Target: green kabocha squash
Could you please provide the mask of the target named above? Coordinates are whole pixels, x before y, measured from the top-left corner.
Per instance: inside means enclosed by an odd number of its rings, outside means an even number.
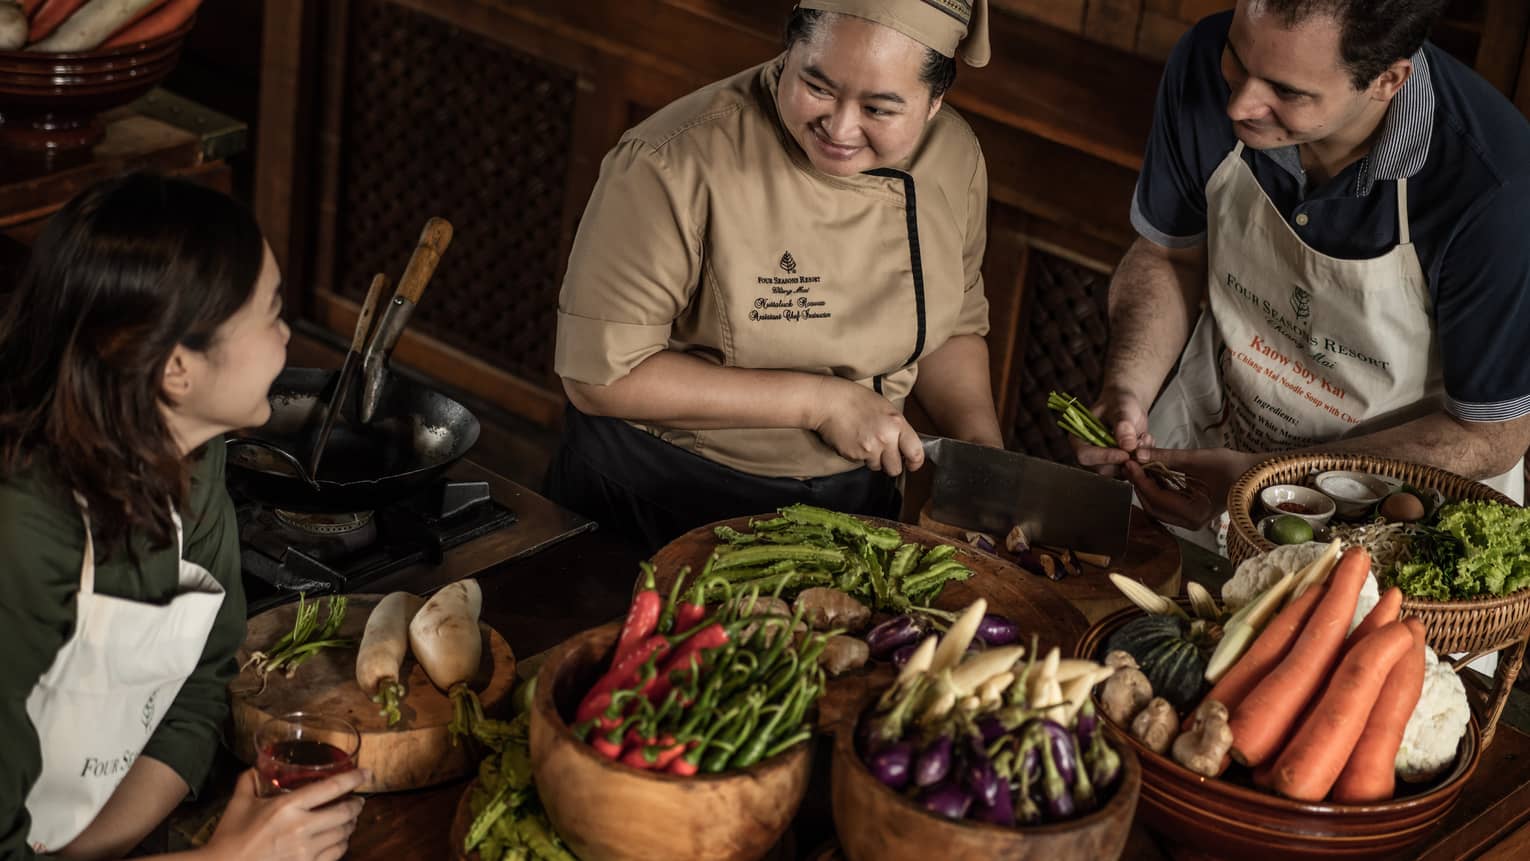
[[[1105,652],[1120,649],[1131,655],[1151,683],[1154,695],[1164,697],[1182,714],[1193,708],[1202,696],[1206,666],[1205,648],[1208,635],[1204,625],[1171,615],[1147,615],[1132,620],[1110,635],[1105,646]]]

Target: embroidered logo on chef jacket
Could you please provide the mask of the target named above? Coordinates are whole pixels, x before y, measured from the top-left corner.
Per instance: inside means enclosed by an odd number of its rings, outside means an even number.
[[[800,322],[832,318],[832,313],[821,291],[815,295],[814,289],[822,284],[822,275],[798,274],[799,263],[788,250],[782,254],[776,266],[783,274],[757,276],[756,282],[761,291],[753,300],[749,318],[753,322],[781,321]]]

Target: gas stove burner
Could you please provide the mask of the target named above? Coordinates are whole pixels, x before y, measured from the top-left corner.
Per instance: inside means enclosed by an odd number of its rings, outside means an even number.
[[[277,521],[283,525],[307,534],[318,536],[341,536],[365,529],[372,524],[374,513],[370,511],[334,514],[293,512],[280,509],[273,509]]]

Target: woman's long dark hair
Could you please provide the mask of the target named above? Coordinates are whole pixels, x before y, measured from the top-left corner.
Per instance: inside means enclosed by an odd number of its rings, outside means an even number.
[[[190,462],[183,456],[164,419],[163,374],[176,345],[200,352],[211,347],[216,329],[251,297],[263,263],[265,242],[250,212],[224,195],[183,180],[134,173],[92,187],[68,203],[44,227],[0,325],[0,480],[27,468],[46,470],[50,481],[85,498],[101,555],[128,548],[130,534],[141,533],[157,548],[174,541],[170,502],[183,509],[189,496]]]

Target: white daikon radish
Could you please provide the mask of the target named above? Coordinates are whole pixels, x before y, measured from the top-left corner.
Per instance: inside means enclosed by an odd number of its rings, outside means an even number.
[[[0,0],[0,50],[9,51],[20,50],[25,44],[28,34],[28,20],[17,0]]]
[[[481,714],[481,707],[467,683],[477,671],[482,654],[482,638],[478,623],[482,600],[481,590],[475,579],[467,579],[452,583],[435,593],[414,616],[409,625],[409,641],[412,652],[433,683],[450,696],[454,704],[454,716],[451,726],[454,741],[457,736],[471,734],[477,716]]]
[[[390,727],[400,720],[399,702],[406,692],[401,677],[401,667],[409,646],[409,623],[425,602],[424,598],[405,592],[394,592],[384,597],[373,609],[367,620],[357,655],[356,676],[358,685],[380,705]]]

